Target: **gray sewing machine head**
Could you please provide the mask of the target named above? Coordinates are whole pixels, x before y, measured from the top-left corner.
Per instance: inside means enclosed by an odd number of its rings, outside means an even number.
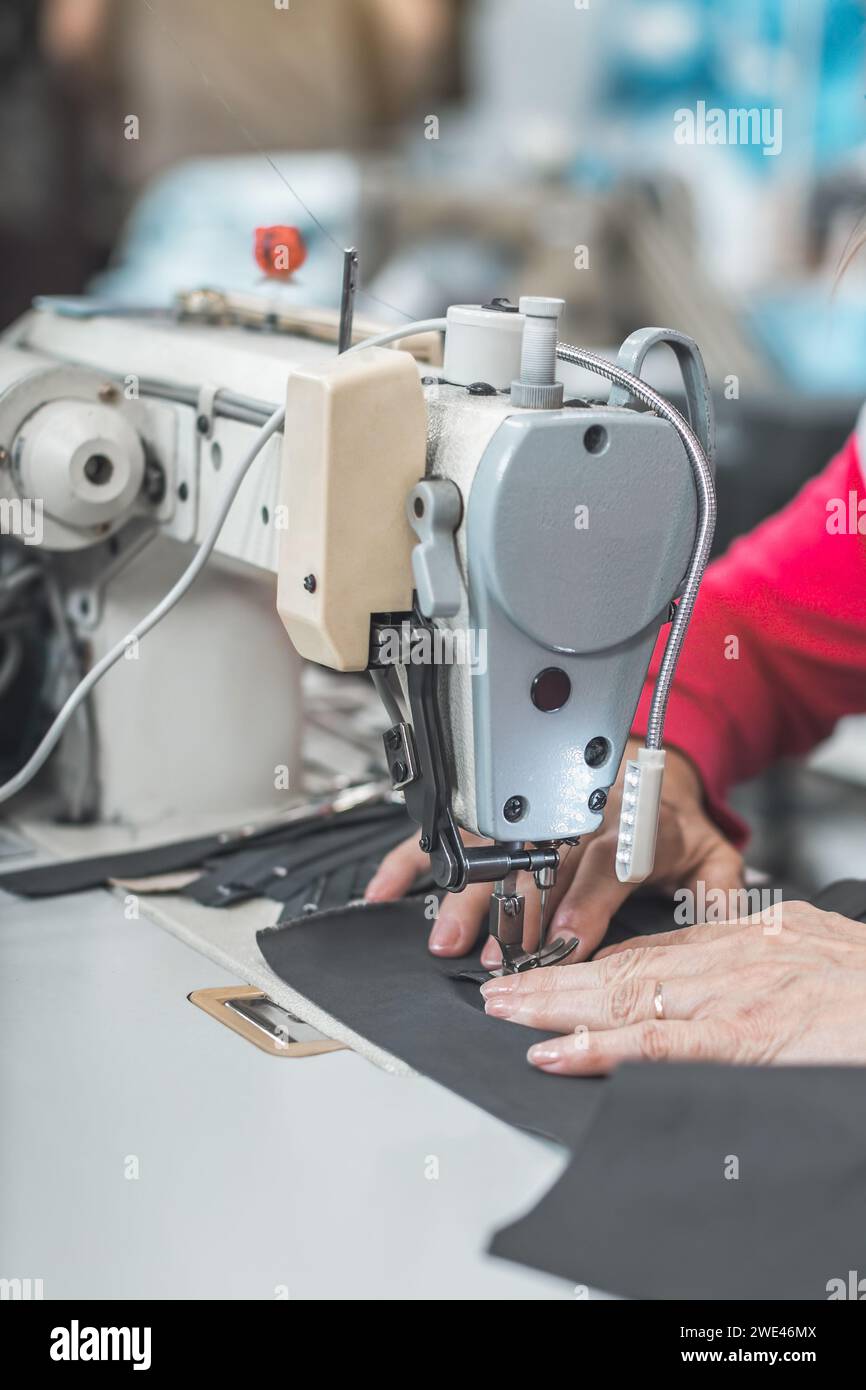
[[[149,631],[159,606],[140,625],[145,585],[165,593],[166,542],[200,541],[223,559],[183,602],[175,643],[147,640],[142,663],[100,686],[95,751],[104,815],[131,820],[154,789],[184,811],[196,794],[215,808],[248,768],[252,789],[261,787],[296,735],[287,645],[273,641],[271,604],[256,572],[277,573],[278,612],[300,655],[340,671],[371,671],[388,713],[385,748],[393,786],[401,790],[441,888],[456,891],[477,880],[495,883],[492,926],[510,970],[563,958],[561,945],[524,953],[518,871],[530,871],[544,894],[555,881],[560,848],[600,826],[658,632],[670,624],[644,748],[628,765],[615,869],[623,880],[641,881],[653,862],[663,760],[661,745],[666,697],[712,539],[715,504],[710,464],[713,425],[706,378],[696,344],[673,330],[643,329],[626,340],[616,363],[556,341],[562,301],[536,298],[449,309],[442,368],[380,345],[351,344],[351,316],[342,316],[337,353],[315,313],[302,313],[253,346],[239,324],[273,324],[260,305],[220,301],[218,323],[209,322],[210,299],[201,295],[156,319],[53,303],[22,322],[0,348],[0,502],[8,513],[37,499],[51,565],[25,568],[57,583],[66,615],[103,664],[128,655],[126,634]],[[680,362],[691,425],[640,377],[645,353],[656,343],[668,343]],[[614,384],[604,403],[566,393],[568,377],[581,367]],[[286,388],[282,459],[274,437],[280,411],[250,392]],[[153,719],[153,696],[169,691],[173,719]],[[236,709],[255,710],[242,755]],[[231,521],[210,534],[210,518],[231,504]],[[466,846],[461,828],[492,843]],[[129,737],[129,729],[147,727],[149,741]],[[27,770],[0,790],[10,796]]]
[[[629,768],[617,858],[619,877],[638,882],[652,866],[662,771],[661,732],[667,688],[710,546],[714,513],[711,404],[702,362],[694,342],[671,330],[643,330],[625,341],[617,366],[556,343],[560,300],[523,299],[518,309],[502,303],[450,309],[442,374],[419,379],[408,362],[374,348],[342,358],[325,375],[289,381],[285,480],[292,513],[280,556],[279,612],[300,651],[343,669],[370,667],[390,718],[384,744],[394,786],[402,790],[440,887],[458,891],[472,881],[495,881],[491,926],[510,970],[561,959],[569,950],[559,942],[530,954],[522,950],[522,900],[514,885],[517,870],[530,870],[543,892],[554,884],[559,848],[600,826],[658,633],[666,622],[672,626],[646,748]],[[667,341],[680,360],[692,423],[704,447],[672,408],[637,377],[648,348]],[[616,383],[605,404],[566,398],[556,359],[596,370]],[[493,840],[492,846],[465,848],[459,827]]]

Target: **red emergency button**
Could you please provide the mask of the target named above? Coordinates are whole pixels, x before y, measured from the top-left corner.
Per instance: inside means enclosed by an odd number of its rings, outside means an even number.
[[[302,236],[295,226],[278,226],[256,227],[255,236],[255,258],[258,265],[268,278],[287,279],[306,261],[307,252]]]

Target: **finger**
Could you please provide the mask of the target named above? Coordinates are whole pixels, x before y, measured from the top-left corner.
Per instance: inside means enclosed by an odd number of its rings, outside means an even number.
[[[575,873],[554,914],[548,933],[548,939],[552,941],[557,938],[568,940],[578,937],[580,941],[576,954],[578,959],[584,959],[593,952],[604,936],[613,915],[633,890],[632,885],[622,883],[616,876],[615,867],[616,841],[608,837],[588,843]]]
[[[705,912],[708,906],[718,904],[720,892],[724,903],[737,907],[732,895],[743,887],[742,859],[738,852],[725,841],[720,840],[713,843],[713,848],[699,866],[689,890],[693,903]],[[720,936],[729,934],[736,925],[736,916],[726,911],[726,921],[705,924],[701,921],[677,930],[634,938],[605,948],[596,954],[598,958],[619,952],[637,945],[650,947],[715,939]]]
[[[481,928],[487,917],[490,892],[489,885],[482,883],[469,886],[459,893],[446,894],[439,908],[435,922],[430,934],[428,945],[432,953],[447,957],[464,955],[474,948]]]
[[[604,948],[596,953],[594,961],[600,961],[633,949],[655,949],[671,947],[699,946],[732,938],[743,939],[747,923],[735,921],[699,925],[679,928],[671,931],[642,936],[637,936]]]
[[[386,855],[365,890],[365,900],[373,902],[391,900],[403,896],[413,884],[415,880],[429,864],[429,858],[420,848],[417,840],[411,838],[402,842]]]
[[[488,936],[482,951],[480,959],[482,966],[489,970],[496,969],[501,965],[502,960],[502,956],[500,948],[496,940],[492,936]]]
[[[662,1006],[664,1019],[689,1020],[710,1001],[718,1001],[728,993],[734,983],[729,975],[718,977],[699,976],[665,980],[659,989],[660,982],[652,978],[635,977],[606,988],[509,993],[491,996],[485,1000],[485,1011],[492,1016],[539,1029],[560,1032],[581,1028],[595,1030],[620,1028],[661,1017],[657,1007]]]
[[[573,845],[562,846],[559,851],[560,861],[555,885],[550,892],[549,903],[549,923],[553,918],[556,910],[565,896],[584,857],[591,841],[584,841]]]
[[[726,841],[721,839],[713,842],[712,847],[695,870],[692,890],[696,892],[699,881],[704,883],[704,901],[708,904],[714,902],[716,893],[721,892],[727,899],[734,892],[744,886],[742,857],[735,848]]]
[[[663,1061],[670,1060],[736,1060],[742,1048],[737,1030],[732,1021],[714,1019],[695,1021],[649,1021],[614,1030],[580,1032],[535,1044],[528,1050],[528,1061],[548,1073],[566,1075],[604,1075],[625,1060]]]
[[[554,969],[543,969],[491,979],[480,987],[485,1000],[498,994],[546,992],[563,990],[606,988],[632,978],[675,979],[730,969],[730,941],[723,938],[685,948],[678,945],[655,948],[652,938],[643,938],[653,944],[610,953],[580,964],[564,964]],[[741,933],[740,942],[736,943],[739,963],[751,958],[746,938]]]

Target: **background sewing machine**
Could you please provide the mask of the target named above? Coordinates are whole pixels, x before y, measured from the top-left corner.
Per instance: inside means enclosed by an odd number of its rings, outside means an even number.
[[[280,636],[273,608],[273,573],[279,613],[299,654],[341,672],[371,671],[388,715],[385,749],[392,787],[403,793],[440,887],[458,891],[471,881],[495,882],[491,925],[510,969],[562,958],[561,948],[525,954],[517,870],[531,870],[543,895],[554,884],[560,847],[599,827],[658,631],[671,624],[645,752],[629,768],[617,859],[619,876],[639,882],[652,866],[663,762],[661,739],[667,690],[713,537],[712,409],[703,365],[694,342],[671,330],[642,330],[626,340],[617,365],[557,342],[560,299],[454,307],[444,319],[351,342],[351,258],[337,354],[316,314],[283,325],[289,332],[263,333],[254,307],[191,295],[180,306],[187,319],[104,314],[70,304],[39,309],[17,326],[3,351],[0,412],[6,509],[34,507],[50,572],[10,570],[9,586],[42,580],[53,590],[59,631],[89,645],[90,683],[109,660],[119,667],[96,686],[95,714],[66,729],[57,785],[68,814],[134,822],[200,814],[262,815],[299,789],[299,663]],[[639,379],[646,352],[661,342],[677,353],[696,436],[668,403]],[[604,404],[565,391],[557,359],[614,381]],[[189,584],[188,547],[198,543],[197,566],[214,547],[217,557],[160,627],[166,589]],[[422,361],[384,346],[414,330]],[[444,362],[438,370],[428,330],[446,328]],[[491,846],[464,848],[460,827],[491,839]]]

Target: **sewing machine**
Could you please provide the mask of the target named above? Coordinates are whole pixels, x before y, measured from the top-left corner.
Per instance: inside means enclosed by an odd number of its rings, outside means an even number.
[[[272,435],[244,477],[207,569],[167,624],[140,642],[131,635],[125,668],[97,686],[95,743],[88,755],[99,769],[98,815],[128,820],[180,810],[266,811],[278,801],[279,776],[298,785],[299,655],[338,671],[371,672],[388,716],[384,745],[392,786],[403,793],[440,887],[455,892],[478,880],[493,883],[491,925],[509,971],[562,960],[573,947],[556,941],[525,952],[518,872],[529,871],[544,896],[554,885],[561,849],[600,827],[656,638],[671,624],[646,747],[627,769],[617,862],[620,878],[639,882],[652,866],[664,757],[661,740],[666,693],[709,550],[714,519],[712,407],[703,365],[694,342],[670,330],[644,329],[625,341],[617,364],[556,342],[562,301],[537,298],[449,308],[441,366],[435,337],[407,329],[397,346],[364,346],[364,326],[312,313],[281,322],[260,306],[205,295],[188,296],[174,315],[146,316],[49,301],[15,327],[0,347],[0,495],[7,519],[28,502],[38,505],[41,547],[63,598],[65,620],[91,643],[93,660],[116,644],[181,570],[192,544],[202,541],[234,463],[284,398],[283,445]],[[691,427],[640,376],[645,356],[659,342],[673,347],[682,370]],[[580,368],[613,382],[607,401],[591,400],[568,387]],[[85,755],[67,728],[59,780],[67,795]],[[273,609],[274,574],[277,610],[292,643],[281,640]],[[493,842],[467,848],[461,828]]]

